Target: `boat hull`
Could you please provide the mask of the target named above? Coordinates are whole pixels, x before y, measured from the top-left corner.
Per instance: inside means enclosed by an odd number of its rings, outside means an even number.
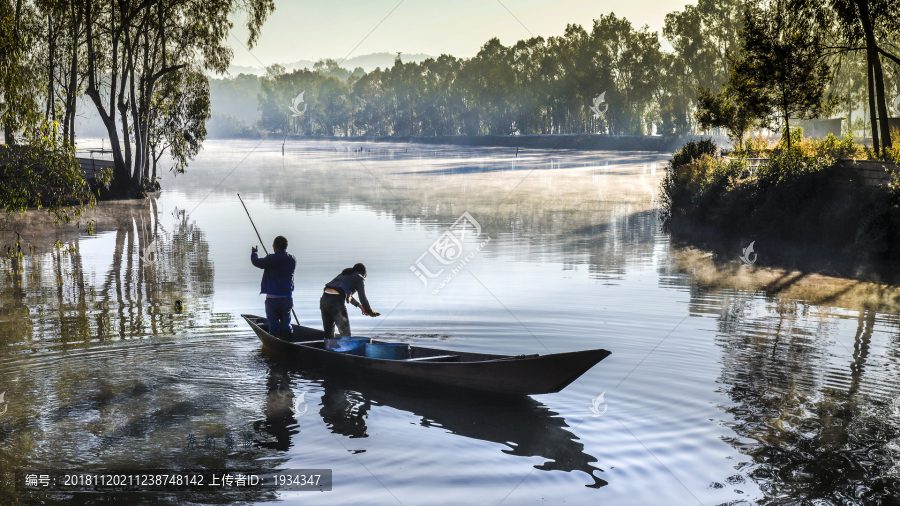
[[[609,351],[600,349],[547,355],[513,356],[468,353],[412,346],[412,357],[453,356],[459,359],[452,362],[380,359],[334,352],[324,348],[324,332],[296,325],[291,342],[273,336],[261,327],[262,318],[251,315],[242,315],[266,347],[273,350],[298,357],[306,363],[334,371],[384,380],[410,387],[426,386],[507,395],[535,395],[559,392],[609,355]]]

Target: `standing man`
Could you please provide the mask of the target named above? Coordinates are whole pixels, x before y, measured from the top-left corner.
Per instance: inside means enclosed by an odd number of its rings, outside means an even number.
[[[257,247],[252,247],[251,260],[253,265],[264,270],[261,285],[261,293],[266,294],[265,310],[270,334],[277,337],[290,338],[292,332],[290,325],[292,304],[293,278],[296,265],[296,261],[294,257],[286,252],[288,241],[284,236],[277,236],[273,242],[273,253],[268,255],[261,259],[257,255]]]
[[[361,263],[357,263],[354,267],[345,269],[335,278],[325,285],[324,292],[320,299],[320,307],[323,323],[323,327],[326,337],[333,337],[336,325],[341,338],[351,336],[348,313],[345,303],[349,302],[362,310],[362,314],[373,317],[380,316],[380,313],[374,311],[370,306],[365,293],[364,279],[366,275],[366,267]],[[353,299],[354,292],[358,295],[360,303]]]

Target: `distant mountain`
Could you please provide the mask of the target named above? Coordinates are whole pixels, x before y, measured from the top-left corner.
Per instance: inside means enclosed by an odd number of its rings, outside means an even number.
[[[392,66],[397,55],[396,53],[390,53],[384,52],[382,53],[376,53],[354,57],[348,59],[339,65],[340,67],[345,68],[351,71],[357,67],[362,67],[367,73],[377,68],[385,69]],[[412,54],[400,53],[401,61],[408,62],[420,62],[433,56],[424,54]]]
[[[377,68],[385,69],[391,67],[397,55],[394,53],[382,52],[358,56],[350,58],[340,64],[340,67],[353,71],[356,67],[362,67],[367,73]],[[232,76],[236,76],[241,73],[246,74],[262,75],[265,74],[265,69],[261,67],[251,67],[247,66],[231,65],[229,68],[229,72]],[[308,60],[300,60],[290,63],[280,63],[289,72],[299,69],[308,68],[311,70],[316,61]],[[420,62],[433,56],[423,54],[410,54],[400,53],[401,60],[405,62]],[[340,62],[341,58],[333,58]]]

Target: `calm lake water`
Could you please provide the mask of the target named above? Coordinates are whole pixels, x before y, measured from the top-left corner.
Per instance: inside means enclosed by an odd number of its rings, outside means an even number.
[[[675,244],[659,229],[657,193],[667,157],[658,154],[523,150],[320,142],[279,141],[211,141],[183,177],[166,175],[160,197],[143,201],[102,203],[91,215],[97,226],[93,236],[51,227],[36,215],[15,222],[36,252],[2,265],[0,299],[0,502],[133,503],[438,504],[898,504],[900,467],[899,304],[894,288],[808,274],[742,266],[738,257],[718,258]],[[285,235],[297,260],[295,308],[301,324],[320,327],[318,300],[323,284],[357,261],[368,265],[368,297],[382,318],[366,318],[351,310],[353,334],[450,349],[507,354],[546,354],[604,347],[613,354],[561,392],[508,404],[461,398],[429,397],[313,373],[263,349],[239,314],[264,314],[259,271],[249,263],[250,247],[259,243],[236,195],[240,192],[268,248],[274,235]],[[334,485],[330,492],[65,495],[21,493],[12,487],[10,472],[23,467],[75,469],[149,468],[333,469]],[[468,238],[442,243],[455,223],[468,225]],[[440,263],[461,254],[466,265]],[[767,245],[756,243],[755,250],[764,259]],[[51,248],[58,238],[70,252]]]

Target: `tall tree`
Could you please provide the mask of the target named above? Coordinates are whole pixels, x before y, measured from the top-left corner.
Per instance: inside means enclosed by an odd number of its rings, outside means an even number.
[[[733,60],[732,80],[735,87],[746,91],[742,98],[750,108],[756,104],[771,104],[772,108],[766,119],[781,121],[788,150],[791,150],[790,119],[795,116],[804,119],[812,119],[830,111],[831,104],[824,100],[825,91],[831,79],[829,66],[823,57],[818,35],[810,32],[806,18],[791,15],[784,2],[777,0],[770,4],[760,1],[748,4],[745,10],[744,27],[741,33],[742,46],[740,56]]]
[[[679,114],[683,117],[690,117],[692,108],[696,106],[699,89],[719,90],[729,78],[728,55],[737,51],[739,44],[738,32],[742,28],[743,0],[699,0],[696,5],[686,5],[682,11],[666,14],[663,35],[672,45],[674,52],[674,60],[667,68],[678,73],[670,73],[672,81],[668,88],[678,92],[682,109],[677,113],[673,110],[670,114]]]
[[[887,103],[889,99],[886,94],[885,71],[882,58],[893,62],[896,68],[900,68],[900,58],[888,49],[898,49],[895,42],[900,36],[900,17],[896,16],[900,9],[900,0],[831,0],[825,3],[808,0],[798,0],[799,5],[816,14],[818,18],[826,20],[825,28],[830,29],[832,24],[836,32],[832,44],[835,48],[844,52],[863,51],[865,55],[869,110],[871,120],[873,145],[878,152],[880,146],[885,151],[891,148],[892,144],[889,128]]]
[[[742,85],[751,84],[737,76],[734,82],[730,82],[722,93],[716,94],[706,88],[701,88],[697,95],[698,108],[695,116],[701,129],[716,128],[724,128],[728,131],[732,146],[737,145],[739,151],[743,151],[743,142],[746,135],[761,119],[771,114],[772,107],[764,98],[741,89]]]
[[[247,12],[248,45],[252,47],[267,16],[274,8],[273,0],[225,0],[218,2],[199,0],[86,0],[85,10],[88,74],[87,94],[91,99],[108,132],[115,164],[113,185],[116,192],[123,193],[139,190],[149,162],[150,115],[155,90],[164,76],[189,66],[220,73],[226,72],[233,51],[225,44],[232,24],[228,18],[237,11]]]

